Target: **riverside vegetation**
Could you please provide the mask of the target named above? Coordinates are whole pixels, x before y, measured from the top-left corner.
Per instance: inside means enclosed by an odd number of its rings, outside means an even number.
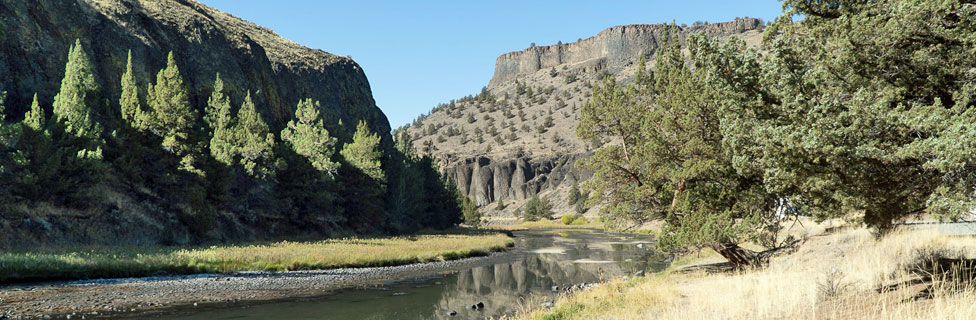
[[[594,87],[592,98],[581,108],[580,138],[602,140],[604,144],[593,156],[578,163],[596,172],[583,188],[592,191],[588,204],[603,203],[601,218],[611,228],[635,222],[661,221],[658,247],[678,257],[703,250],[715,253],[733,269],[730,273],[672,272],[612,284],[560,300],[553,309],[526,313],[523,317],[537,319],[738,318],[969,318],[973,314],[975,250],[972,238],[943,235],[934,230],[895,230],[898,222],[917,215],[950,222],[970,217],[973,208],[976,104],[976,61],[970,58],[976,47],[976,3],[969,1],[784,1],[784,14],[764,30],[762,50],[750,49],[735,37],[719,42],[699,34],[683,39],[666,36],[650,73],[640,64],[633,84],[624,86],[610,76]],[[808,216],[817,222],[839,220],[847,222],[847,231],[792,233],[786,228]],[[799,250],[782,258],[774,254]]]
[[[269,234],[272,239],[300,235],[303,240],[362,234],[410,234],[422,229],[435,230],[455,227],[462,221],[462,196],[438,173],[429,157],[415,156],[409,141],[387,144],[362,121],[350,129],[336,117],[319,111],[328,110],[309,98],[298,102],[292,120],[278,133],[272,131],[248,91],[236,109],[219,73],[215,75],[212,93],[204,106],[191,103],[174,52],[168,54],[166,67],[158,72],[155,81],[144,84],[133,71],[135,62],[130,52],[122,78],[120,100],[110,102],[94,75],[95,67],[80,39],[70,49],[61,88],[48,109],[36,93],[28,111],[21,116],[6,114],[0,98],[0,208],[5,219],[31,221],[37,208],[53,208],[56,216],[78,211],[91,215],[120,194],[155,203],[191,232],[190,240],[165,243],[176,247],[97,247],[37,248],[0,254],[0,281],[43,280],[265,270],[294,270],[348,266],[373,266],[458,258],[496,250],[506,245],[505,235],[434,235],[405,239],[371,240],[367,239],[194,249],[187,244],[242,242],[224,238],[215,229],[229,225],[250,225]],[[277,226],[288,226],[297,232],[274,232]]]
[[[512,239],[504,234],[459,229],[437,234],[423,234],[406,237],[332,239],[313,242],[280,242],[261,244],[202,247],[127,247],[63,248],[0,253],[0,283],[45,280],[131,277],[162,275],[208,273],[228,273],[244,271],[288,271],[356,267],[392,266],[413,263],[450,260],[500,251],[513,244]]]

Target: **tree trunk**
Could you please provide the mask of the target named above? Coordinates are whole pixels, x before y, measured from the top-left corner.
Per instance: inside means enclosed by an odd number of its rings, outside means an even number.
[[[741,247],[734,243],[728,242],[720,242],[712,245],[712,249],[716,251],[730,262],[734,267],[738,269],[749,266],[758,266],[763,264],[763,262],[760,253]]]
[[[779,247],[773,248],[760,252],[758,252],[743,248],[734,243],[728,242],[721,242],[712,245],[712,249],[717,252],[725,258],[737,269],[749,266],[764,266],[769,260],[771,256],[784,252],[787,252],[795,247],[797,242],[795,241],[783,245]]]

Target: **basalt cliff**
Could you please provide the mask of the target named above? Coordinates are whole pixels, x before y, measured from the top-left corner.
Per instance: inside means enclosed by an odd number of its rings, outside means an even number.
[[[569,43],[530,47],[522,51],[506,53],[497,58],[494,75],[481,93],[439,105],[406,127],[417,150],[428,152],[438,159],[447,176],[457,184],[460,190],[492,217],[507,218],[536,193],[551,199],[557,215],[573,212],[573,208],[565,200],[571,184],[588,180],[592,173],[576,165],[577,161],[587,158],[599,146],[590,141],[581,141],[576,134],[579,111],[591,95],[593,83],[608,75],[615,75],[617,80],[626,83],[632,80],[638,61],[643,54],[652,68],[653,56],[668,33],[666,25],[644,24],[611,27],[600,32],[595,36]],[[751,18],[741,18],[734,21],[678,27],[676,37],[682,41],[691,34],[700,32],[717,39],[724,39],[734,35],[752,46],[759,46],[763,21]],[[588,210],[588,214],[594,215],[596,210]]]

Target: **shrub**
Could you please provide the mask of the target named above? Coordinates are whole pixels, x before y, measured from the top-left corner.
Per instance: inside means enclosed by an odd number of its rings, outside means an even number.
[[[589,223],[590,221],[581,215],[577,215],[577,217],[572,221],[572,225],[585,225]]]
[[[560,220],[564,225],[569,225],[573,223],[576,218],[575,215],[570,214],[566,214],[562,216]]]

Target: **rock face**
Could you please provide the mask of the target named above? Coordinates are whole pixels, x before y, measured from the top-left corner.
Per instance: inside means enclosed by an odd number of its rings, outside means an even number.
[[[445,172],[454,180],[464,194],[481,206],[506,199],[502,205],[483,208],[488,216],[506,218],[523,204],[522,200],[537,194],[554,202],[556,215],[576,212],[574,207],[566,205],[570,188],[564,184],[588,179],[593,174],[572,167],[574,162],[600,146],[591,141],[583,141],[576,134],[580,111],[592,93],[591,84],[612,73],[622,85],[632,81],[641,53],[652,67],[654,55],[665,39],[667,26],[642,24],[611,27],[592,37],[572,43],[532,47],[522,51],[507,53],[497,57],[495,73],[488,86],[491,97],[462,99],[439,106],[407,127],[417,151],[433,145],[432,155],[440,159]],[[695,33],[701,32],[710,38],[723,39],[733,36],[745,41],[748,46],[757,46],[761,41],[762,21],[752,18],[741,18],[734,21],[678,28],[675,34],[680,42]],[[591,215],[598,210],[588,210]]]
[[[467,196],[480,206],[484,206],[490,203],[503,200],[523,200],[531,197],[542,190],[553,189],[564,183],[571,183],[588,179],[592,176],[592,172],[575,168],[574,163],[578,160],[589,156],[589,154],[574,154],[542,158],[531,159],[526,157],[518,157],[497,161],[484,157],[480,157],[469,159],[446,169],[448,178],[456,183],[461,193]]]
[[[51,105],[63,75],[69,46],[79,38],[97,66],[97,76],[112,104],[117,106],[120,89],[120,79],[125,67],[127,52],[132,50],[137,77],[143,85],[165,66],[167,52],[173,51],[196,106],[203,106],[211,92],[215,74],[220,73],[235,105],[239,105],[249,89],[263,116],[273,129],[281,129],[291,116],[299,99],[310,98],[321,101],[326,114],[340,117],[347,124],[363,120],[388,140],[390,128],[387,119],[376,106],[363,70],[351,59],[308,48],[282,38],[269,30],[190,0],[2,0],[0,6],[0,90],[8,91],[7,110],[15,118],[23,114],[30,105],[32,95],[37,92],[43,105]]]
[[[489,88],[496,87],[508,81],[514,80],[518,75],[530,74],[539,70],[567,64],[586,63],[588,69],[605,69],[614,74],[627,64],[633,63],[642,52],[648,59],[659,48],[666,26],[659,24],[641,24],[637,25],[614,26],[601,32],[595,36],[572,43],[532,47],[522,51],[507,53],[497,57],[494,76],[489,83]],[[679,34],[680,38],[700,31],[710,35],[725,35],[757,29],[761,26],[761,21],[753,18],[744,18],[728,22],[689,27],[683,29]]]
[[[191,105],[202,109],[211,93],[215,76],[219,72],[234,105],[238,107],[249,90],[265,122],[277,133],[292,116],[299,100],[309,98],[320,101],[329,126],[337,126],[340,119],[348,130],[354,130],[358,121],[363,120],[387,142],[391,141],[389,124],[384,114],[375,105],[367,78],[359,65],[351,59],[308,48],[280,37],[270,30],[213,9],[191,0],[0,0],[0,90],[9,93],[5,103],[8,121],[17,121],[30,105],[33,94],[37,91],[42,107],[50,108],[64,74],[69,46],[79,39],[95,65],[96,76],[110,105],[117,110],[121,78],[131,49],[137,79],[144,88],[165,65],[167,54],[172,51],[190,93]],[[45,207],[33,208],[31,216],[18,216],[0,212],[0,249],[46,246],[187,244],[194,239],[186,225],[174,211],[159,205],[154,198],[133,195],[107,187],[106,205],[85,209]],[[221,212],[215,217],[219,227],[207,233],[206,237],[223,241],[252,241],[292,235],[303,236],[312,231],[284,220],[252,225],[244,223],[232,213]],[[341,139],[353,136],[330,128]]]

